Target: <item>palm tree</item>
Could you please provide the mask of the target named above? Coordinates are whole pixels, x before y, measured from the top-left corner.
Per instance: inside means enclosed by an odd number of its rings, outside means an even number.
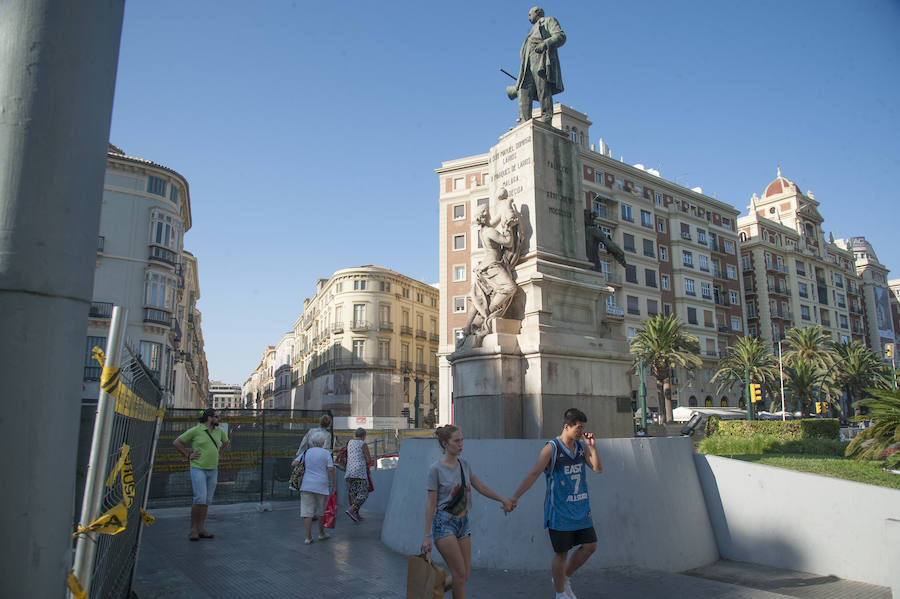
[[[870,388],[887,388],[891,385],[890,376],[890,370],[886,368],[875,354],[857,341],[835,344],[834,349],[838,359],[835,368],[835,382],[846,390],[847,396],[847,407],[854,406],[854,400],[863,399],[864,390]],[[845,415],[850,411],[841,409]],[[860,415],[857,407],[856,416]]]
[[[652,375],[656,381],[661,422],[666,423],[673,420],[670,377],[675,366],[681,366],[689,370],[701,365],[699,339],[684,330],[684,326],[676,316],[659,314],[647,319],[630,343],[630,352],[635,356],[634,363],[635,368],[639,368],[641,361],[645,365],[649,365]]]
[[[796,403],[796,408],[800,410],[803,417],[808,417],[811,400],[822,388],[826,381],[826,373],[820,366],[813,361],[801,356],[795,356],[785,370],[785,383],[791,392],[792,403]]]
[[[766,343],[759,339],[749,336],[738,337],[734,345],[728,348],[726,356],[719,361],[717,370],[710,381],[718,384],[717,395],[741,382],[747,384],[744,380],[745,374],[749,370],[750,380],[758,382],[766,388],[770,390],[774,389],[779,375],[778,363]],[[749,402],[749,397],[744,399]]]
[[[824,331],[823,327],[816,326],[801,328],[792,328],[787,331],[783,358],[784,362],[790,363],[797,358],[803,358],[820,368],[823,372],[827,372],[834,364],[837,358],[830,335]]]
[[[891,444],[900,442],[900,390],[889,390],[871,389],[873,397],[861,400],[855,403],[854,408],[865,407],[869,410],[867,418],[871,419],[873,424],[859,433],[847,447],[845,455],[854,457],[859,460],[868,459],[877,459]]]

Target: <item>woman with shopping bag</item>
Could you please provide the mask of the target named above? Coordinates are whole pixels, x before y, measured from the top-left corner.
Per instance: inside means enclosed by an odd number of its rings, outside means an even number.
[[[436,435],[444,453],[443,457],[431,465],[428,473],[425,533],[421,551],[427,555],[435,545],[450,570],[451,577],[445,588],[452,591],[452,599],[464,599],[466,582],[471,572],[471,532],[468,519],[468,510],[471,505],[471,487],[475,488],[479,493],[502,504],[504,513],[510,512],[514,506],[511,500],[502,497],[489,488],[472,473],[468,462],[460,457],[463,449],[463,433],[457,426],[447,425],[436,429]]]
[[[322,516],[326,501],[335,487],[334,463],[330,452],[322,447],[326,441],[319,436],[310,440],[309,447],[302,457],[305,467],[300,487],[301,499],[301,516],[304,520],[306,536],[304,543],[308,545],[313,542],[312,533],[312,521],[314,516]],[[320,517],[318,540],[326,540],[330,536],[325,532],[324,521]],[[296,466],[300,461],[295,459],[292,465]]]

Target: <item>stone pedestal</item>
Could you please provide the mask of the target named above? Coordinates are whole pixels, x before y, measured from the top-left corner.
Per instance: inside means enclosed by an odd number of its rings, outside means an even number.
[[[574,406],[588,415],[588,429],[603,437],[632,436],[630,358],[620,324],[606,320],[605,299],[613,291],[601,273],[592,270],[586,256],[584,226],[585,199],[581,184],[582,169],[578,147],[561,131],[533,119],[509,131],[490,152],[491,197],[505,186],[521,214],[522,256],[515,270],[519,292],[503,319],[497,320],[479,348],[472,348],[470,339],[450,357],[455,420],[469,438],[547,438],[560,432],[564,410]],[[473,266],[479,262],[479,254],[473,251]]]

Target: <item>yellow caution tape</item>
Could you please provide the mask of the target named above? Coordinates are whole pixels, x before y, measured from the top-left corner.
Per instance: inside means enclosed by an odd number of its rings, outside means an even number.
[[[127,509],[124,503],[119,503],[92,522],[86,527],[79,525],[72,537],[91,532],[114,535],[126,529],[127,524]]]
[[[117,477],[120,478],[121,482],[123,497],[123,502],[126,508],[131,507],[135,493],[135,484],[130,456],[130,448],[127,444],[123,443],[119,458],[109,475],[106,482],[106,487],[112,487]]]
[[[92,357],[99,363],[102,368],[105,362],[105,354],[103,350],[99,347],[95,346],[92,350]]]
[[[67,581],[69,589],[75,599],[88,599],[88,595],[77,578],[74,572],[70,571],[68,575],[68,579]]]
[[[142,507],[140,510],[141,517],[145,525],[148,526],[152,525],[155,521],[155,517],[146,511]]]
[[[120,379],[120,368],[104,366],[101,375],[101,388],[110,395],[116,398],[115,411],[124,416],[146,421],[155,421],[158,416],[158,410],[127,387]]]

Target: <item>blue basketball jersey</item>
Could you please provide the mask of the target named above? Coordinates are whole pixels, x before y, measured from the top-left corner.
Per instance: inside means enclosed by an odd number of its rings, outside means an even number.
[[[586,473],[585,444],[581,441],[577,441],[574,453],[570,453],[558,436],[554,440],[547,442],[551,445],[552,453],[551,461],[545,473],[547,487],[545,499],[544,522],[546,528],[563,531],[570,531],[593,527],[587,484]]]

